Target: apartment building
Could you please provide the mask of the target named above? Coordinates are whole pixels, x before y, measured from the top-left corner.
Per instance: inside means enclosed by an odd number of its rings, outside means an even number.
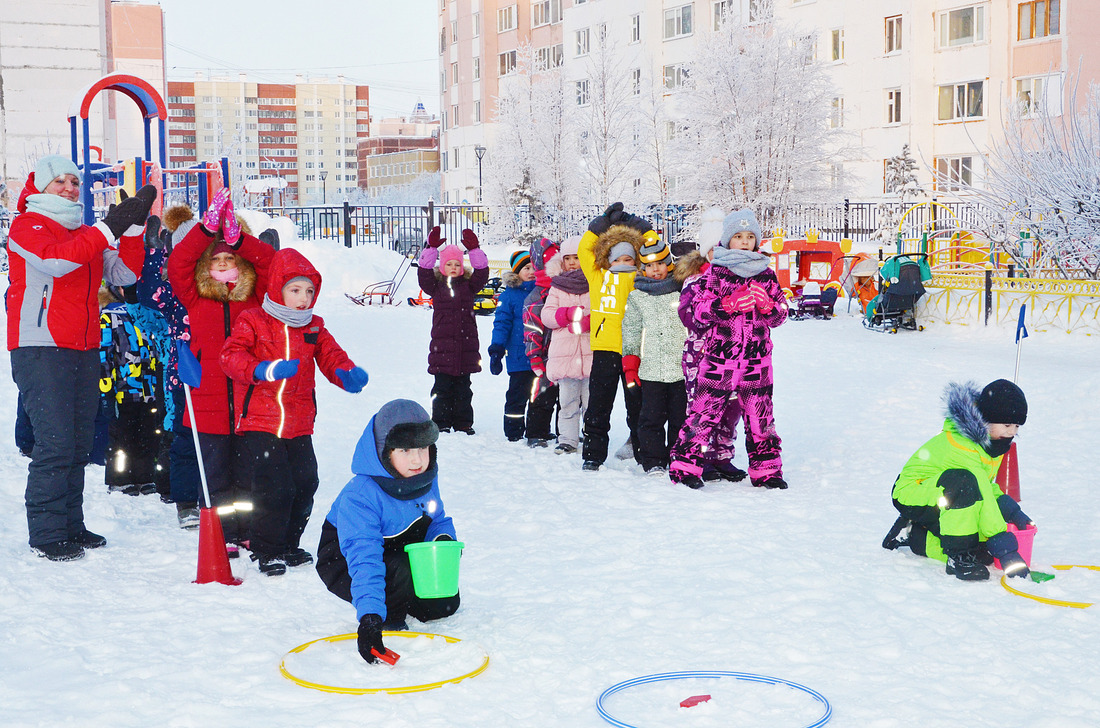
[[[397,187],[411,183],[420,175],[435,173],[440,170],[439,132],[441,120],[427,114],[422,103],[418,103],[414,113],[408,117],[384,118],[370,123],[370,137],[360,141],[358,146],[359,174],[359,187],[373,197],[381,196],[388,188]]]
[[[1059,112],[1067,108],[1074,86],[1066,81],[1080,74],[1079,106],[1090,81],[1100,80],[1100,49],[1092,35],[1100,20],[1100,1],[1079,0],[773,0],[771,7],[777,18],[794,24],[798,32],[816,37],[815,56],[833,81],[836,93],[824,122],[842,129],[851,152],[833,174],[846,193],[863,200],[884,197],[884,162],[908,145],[920,165],[922,181],[931,189],[933,167],[957,182],[980,181],[983,147],[1000,138],[1007,104]],[[713,31],[725,16],[742,23],[755,23],[768,5],[755,0],[464,0],[439,0],[440,97],[443,114],[441,153],[444,200],[477,199],[477,170],[474,148],[484,146],[493,155],[495,99],[516,70],[516,48],[529,41],[546,64],[561,66],[578,104],[583,106],[597,44],[611,50],[626,83],[637,86],[649,78],[662,85],[674,116],[674,90],[683,83],[698,35]]]
[[[359,186],[357,149],[360,141],[369,137],[369,87],[346,83],[341,76],[334,83],[322,78],[308,81],[300,76],[294,84],[251,83],[243,73],[235,78],[199,74],[191,81],[168,81],[169,159],[172,166],[186,166],[228,157],[236,187],[251,178],[276,175],[286,180],[285,203],[317,204],[339,200]]]

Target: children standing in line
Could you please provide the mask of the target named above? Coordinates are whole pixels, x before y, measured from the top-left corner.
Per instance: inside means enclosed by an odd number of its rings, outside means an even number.
[[[640,251],[643,275],[635,278],[635,288],[628,296],[623,323],[623,370],[629,387],[637,387],[641,390],[642,401],[638,427],[639,450],[636,458],[647,474],[665,474],[669,464],[669,450],[676,441],[686,415],[687,399],[682,366],[686,330],[677,313],[682,281],[671,272],[672,257],[668,245],[661,241],[647,241]]]
[[[774,426],[770,329],[786,321],[787,303],[766,255],[759,252],[761,231],[753,211],[745,209],[730,213],[723,222],[722,247],[715,250],[714,261],[698,285],[690,317],[693,325],[706,330],[695,390],[685,424],[671,454],[670,477],[675,481],[696,489],[703,486],[702,473],[708,460],[706,452],[720,423],[736,416],[730,404],[739,400],[745,421],[749,471],[753,486],[782,489],[788,486],[782,477],[781,442]]]
[[[535,287],[535,273],[529,251],[514,252],[509,259],[510,270],[503,274],[504,289],[499,298],[494,317],[492,342],[488,348],[491,374],[498,375],[502,370],[502,360],[505,356],[510,381],[506,396],[504,412],[504,434],[511,443],[526,437],[529,447],[546,447],[553,436],[550,432],[550,423],[553,413],[553,401],[546,407],[547,397],[533,397],[536,377],[525,350],[523,313],[525,301]]]
[[[454,431],[474,435],[471,380],[470,375],[481,371],[479,340],[474,312],[475,294],[484,287],[489,277],[488,258],[480,248],[477,236],[469,229],[462,230],[462,242],[468,253],[474,270],[466,270],[463,265],[463,250],[455,245],[442,246],[446,241],[437,225],[429,233],[427,243],[418,260],[418,282],[424,293],[432,297],[433,310],[430,349],[428,359],[428,373],[434,375],[435,381],[432,390],[432,418],[442,433]]]
[[[415,595],[406,544],[456,539],[452,519],[446,514],[439,491],[436,446],[439,430],[419,403],[401,399],[388,402],[371,418],[357,444],[351,463],[354,475],[335,500],[322,527],[316,569],[329,591],[354,605],[357,614],[359,654],[369,663],[376,661],[371,648],[383,654],[382,630],[407,630],[406,615],[425,621],[447,617],[459,609],[460,596],[423,599]]]
[[[314,361],[326,379],[352,393],[359,393],[367,382],[367,372],[355,366],[325,327],[323,319],[313,314],[313,307],[321,286],[321,276],[311,263],[295,249],[284,249],[273,254],[268,289],[261,308],[245,311],[238,318],[220,356],[222,369],[238,384],[234,391],[237,416],[235,432],[243,439],[252,458],[254,482],[250,548],[262,573],[272,576],[284,573],[286,568],[313,563],[312,555],[298,545],[308,521],[319,480],[316,460],[311,437],[316,416]]]
[[[641,404],[641,394],[637,387],[627,387],[622,367],[621,325],[627,297],[633,289],[640,248],[646,239],[655,240],[657,235],[647,221],[624,212],[622,203],[615,203],[590,223],[588,231],[581,238],[578,255],[589,286],[591,306],[590,338],[593,357],[589,383],[589,399],[584,421],[583,470],[598,471],[607,456],[611,414],[619,381],[623,382],[628,424],[634,452],[638,453],[637,422]]]
[[[555,449],[556,454],[571,454],[576,452],[579,445],[580,422],[587,408],[589,384],[593,358],[590,339],[591,311],[588,281],[580,266],[579,255],[580,236],[563,240],[560,253],[547,264],[547,272],[550,276],[550,289],[541,312],[541,323],[550,330],[548,355],[546,362],[546,376],[558,386],[561,407],[558,420],[559,443]]]

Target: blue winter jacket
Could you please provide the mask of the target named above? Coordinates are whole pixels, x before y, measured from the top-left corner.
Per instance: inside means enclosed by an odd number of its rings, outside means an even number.
[[[524,301],[535,286],[535,281],[521,282],[517,274],[508,271],[503,275],[504,290],[500,295],[495,312],[491,344],[504,346],[506,350],[506,366],[508,373],[531,371],[531,366],[525,350],[523,318]]]
[[[376,614],[386,620],[384,547],[387,540],[397,539],[419,519],[426,516],[431,519],[425,541],[432,541],[444,535],[454,539],[456,535],[451,518],[447,516],[438,489],[438,479],[433,480],[430,488],[423,496],[408,500],[402,500],[386,494],[373,477],[393,478],[380,461],[374,435],[374,420],[373,416],[357,444],[352,462],[353,477],[336,498],[326,518],[336,529],[340,551],[346,560],[351,578],[351,596],[359,619],[368,614]]]

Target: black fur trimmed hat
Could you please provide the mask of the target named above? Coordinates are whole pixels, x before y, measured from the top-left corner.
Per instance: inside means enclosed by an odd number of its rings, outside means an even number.
[[[1000,379],[992,382],[985,387],[978,396],[976,403],[978,409],[986,423],[1023,425],[1026,421],[1027,415],[1027,403],[1023,392],[1016,384],[1005,379]]]
[[[414,401],[405,399],[396,399],[385,404],[374,417],[374,435],[378,454],[384,465],[389,462],[388,451],[395,449],[408,449],[432,446],[438,440],[439,430],[423,407]]]

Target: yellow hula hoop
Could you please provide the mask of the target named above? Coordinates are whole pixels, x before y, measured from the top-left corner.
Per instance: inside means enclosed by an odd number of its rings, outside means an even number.
[[[450,683],[456,683],[478,675],[488,668],[490,659],[486,653],[483,661],[475,670],[459,676],[436,682],[418,685],[383,688],[364,688],[333,686],[307,681],[290,673],[285,666],[286,657],[295,653],[300,653],[318,642],[337,642],[357,638],[357,633],[345,634],[320,638],[295,647],[284,656],[279,668],[284,677],[300,686],[324,692],[357,695],[384,693],[393,694],[401,694],[426,691],[438,688]],[[463,641],[458,638],[437,634],[409,631],[385,631],[381,634],[387,637],[400,637],[413,638],[423,636],[433,639],[442,638],[448,643],[457,643]]]
[[[1095,603],[1060,600],[1042,597],[1018,590],[1010,586],[1007,581],[1007,576],[1001,576],[1001,585],[1010,593],[1049,605],[1082,609],[1091,607]],[[1095,571],[1100,571],[1100,566],[1077,564],[1072,564],[1068,565],[1052,565],[1052,568],[1063,571],[1075,568],[1083,568]]]

